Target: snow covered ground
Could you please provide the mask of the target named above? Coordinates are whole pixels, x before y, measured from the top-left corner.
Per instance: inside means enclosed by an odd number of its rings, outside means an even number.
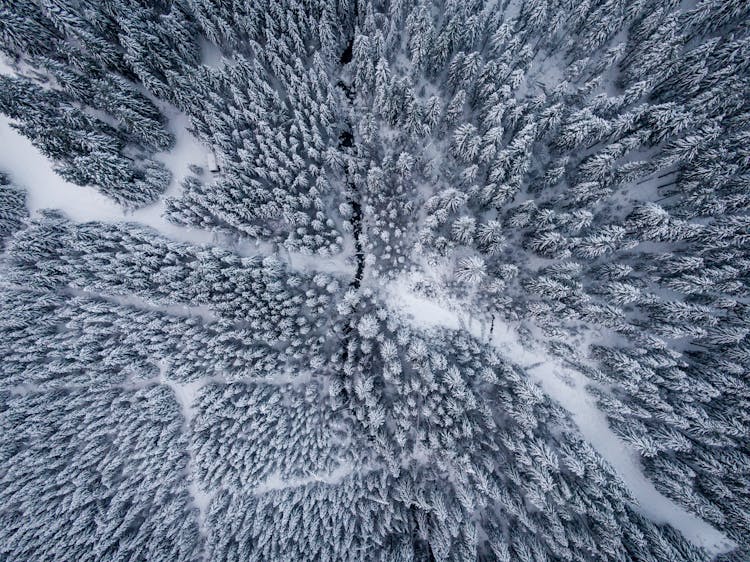
[[[171,240],[193,244],[221,246],[246,257],[267,255],[278,252],[273,245],[252,239],[228,240],[210,231],[195,229],[171,223],[164,217],[165,198],[179,195],[181,182],[188,176],[190,164],[204,164],[207,150],[188,131],[189,119],[174,109],[168,112],[170,127],[176,139],[176,146],[169,151],[157,153],[154,158],[163,162],[172,173],[172,180],[166,193],[153,204],[130,213],[92,187],[72,184],[55,173],[53,165],[29,140],[11,127],[11,120],[0,114],[0,144],[4,149],[0,154],[0,171],[7,172],[13,182],[27,191],[27,205],[32,216],[44,209],[57,209],[76,222],[98,221],[109,222],[133,222],[152,228]],[[351,277],[356,269],[354,263],[347,260],[345,253],[331,257],[311,256],[281,249],[278,253],[280,259],[296,271],[309,272],[321,272]]]
[[[188,441],[190,432],[189,428],[195,413],[194,406],[198,392],[205,383],[201,380],[193,381],[189,383],[179,383],[168,379],[162,371],[159,382],[170,387],[181,409],[183,417],[183,430]],[[199,529],[202,535],[206,536],[205,520],[213,494],[202,489],[197,485],[198,478],[195,472],[195,462],[192,450],[188,445],[187,450],[189,456],[187,469],[188,485],[188,490],[199,513],[198,520]]]
[[[417,327],[429,329],[435,327],[464,330],[492,346],[504,357],[523,368],[549,397],[568,410],[583,436],[619,475],[638,502],[640,511],[652,520],[671,524],[693,542],[713,554],[730,550],[734,545],[725,535],[660,493],[644,474],[637,453],[609,428],[606,417],[586,389],[590,382],[584,375],[564,365],[538,345],[523,345],[513,325],[494,319],[494,330],[489,331],[487,320],[468,313],[468,308],[448,299],[428,299],[413,291],[408,279],[401,277],[384,287],[388,303],[397,313],[406,313]],[[154,229],[166,237],[180,242],[221,246],[244,256],[277,254],[293,271],[323,272],[350,278],[356,269],[347,252],[328,258],[287,252],[273,244],[250,239],[230,240],[211,232],[176,225],[164,219],[165,198],[179,195],[181,182],[188,176],[190,164],[205,165],[208,150],[190,134],[188,117],[160,103],[168,118],[177,143],[173,149],[155,155],[172,173],[172,180],[166,193],[154,204],[132,212],[126,211],[91,187],[82,187],[67,182],[54,172],[53,164],[38,151],[29,140],[13,129],[6,117],[0,115],[0,170],[7,172],[15,184],[27,189],[29,210],[33,215],[46,208],[59,209],[74,221],[134,222]],[[138,382],[142,384],[157,382],[170,387],[182,411],[186,436],[194,415],[194,405],[200,388],[214,379],[208,377],[184,384],[170,380],[163,371],[159,378]],[[315,482],[338,483],[354,469],[343,464],[333,473],[286,481],[274,474],[256,489],[256,493]],[[201,534],[205,534],[205,520],[212,495],[197,487],[192,452],[187,470],[189,490],[198,511]],[[201,307],[157,307],[134,297],[107,297],[122,304],[214,320],[211,312]],[[562,81],[557,58],[546,59],[526,80],[530,84],[551,87]],[[202,60],[208,67],[219,68],[228,62],[214,44],[203,41]],[[650,178],[639,190],[639,198],[648,200],[655,197],[657,178]],[[521,3],[512,0],[505,2],[508,16],[520,11]],[[10,74],[12,70],[0,60],[0,74]],[[515,95],[523,97],[529,88],[521,88]],[[279,375],[277,383],[286,382],[285,375]]]
[[[0,169],[8,174],[15,184],[26,189],[27,195],[27,203],[30,211],[33,215],[41,209],[50,208],[60,209],[70,218],[77,221],[101,220],[106,221],[121,220],[125,217],[122,209],[114,202],[99,193],[93,188],[77,186],[66,181],[55,173],[49,160],[45,157],[32,145],[31,141],[10,127],[10,120],[4,116],[0,116],[0,145],[4,148],[0,153]]]
[[[595,400],[586,390],[589,380],[582,374],[562,365],[556,357],[550,355],[539,346],[529,347],[522,345],[513,326],[496,318],[492,332],[488,329],[489,319],[470,314],[467,307],[446,298],[429,299],[414,292],[408,277],[402,276],[385,286],[384,291],[389,306],[396,312],[403,314],[417,327],[425,329],[435,328],[464,329],[477,338],[490,344],[506,359],[522,367],[542,388],[549,397],[557,402],[569,412],[584,438],[612,466],[636,499],[641,512],[655,522],[668,523],[678,530],[689,540],[714,555],[731,550],[736,545],[722,533],[659,492],[644,474],[636,452],[610,429],[605,415],[597,408]]]
[[[25,189],[27,193],[27,203],[32,216],[43,209],[59,209],[73,221],[134,222],[153,228],[168,237],[176,240],[195,243],[206,243],[212,240],[211,233],[187,228],[172,224],[163,217],[164,207],[164,197],[154,204],[132,212],[128,212],[92,187],[72,184],[55,173],[53,165],[29,140],[10,126],[11,120],[4,116],[0,116],[0,142],[4,149],[0,153],[0,169],[8,174],[15,184]],[[156,154],[155,158],[165,163],[174,176],[165,197],[179,193],[179,184],[188,175],[188,166],[192,163],[201,163],[205,158],[205,150],[186,129],[188,118],[176,113],[169,122],[176,137],[176,145],[171,151]]]
[[[260,495],[273,490],[279,490],[303,486],[314,483],[318,483],[335,484],[339,483],[354,472],[355,467],[349,464],[342,464],[330,473],[324,474],[315,474],[304,478],[290,479],[285,480],[277,473],[273,473],[264,481],[255,488],[254,493]]]

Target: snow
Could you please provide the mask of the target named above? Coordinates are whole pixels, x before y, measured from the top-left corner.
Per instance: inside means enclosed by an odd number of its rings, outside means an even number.
[[[33,215],[42,209],[54,208],[62,211],[73,221],[136,222],[153,228],[171,239],[191,243],[209,243],[212,239],[212,233],[187,228],[172,224],[164,218],[165,197],[178,195],[181,181],[188,176],[190,164],[200,164],[205,161],[207,150],[188,132],[189,120],[186,116],[167,104],[160,102],[159,107],[169,120],[169,127],[175,136],[176,144],[171,150],[154,154],[154,159],[163,162],[172,173],[172,179],[165,194],[154,204],[131,212],[127,211],[92,187],[72,184],[55,173],[53,163],[48,159],[25,137],[11,127],[12,119],[0,114],[0,142],[4,149],[0,154],[0,170],[8,173],[14,183],[26,189],[29,211]],[[0,57],[0,74],[14,76],[17,72]]]
[[[52,208],[61,210],[71,219],[78,222],[93,221],[114,222],[125,221],[136,222],[153,228],[168,236],[191,241],[206,240],[206,233],[197,232],[169,223],[162,215],[164,207],[163,199],[152,205],[129,213],[113,201],[100,193],[93,187],[76,185],[65,180],[54,171],[53,163],[34,147],[30,140],[11,127],[11,120],[4,116],[0,116],[0,141],[5,149],[0,152],[0,170],[5,171],[16,185],[26,189],[28,210],[33,215],[42,209]],[[167,194],[175,193],[191,162],[202,157],[203,150],[185,129],[180,117],[175,117],[177,143],[174,149],[167,153],[158,153],[155,157],[165,163],[174,175]]]
[[[190,173],[189,167],[193,164],[198,165],[202,164],[206,158],[206,154],[210,152],[189,132],[190,122],[188,117],[174,108],[161,103],[161,110],[168,118],[170,130],[175,137],[175,146],[168,151],[156,153],[153,158],[162,162],[172,173],[173,177],[164,197],[168,197],[178,195],[180,190],[180,184]]]
[[[516,18],[520,15],[520,11],[523,3],[519,0],[505,0],[503,7],[503,17],[505,22],[510,21]]]
[[[458,315],[433,301],[422,297],[408,290],[398,290],[396,296],[401,310],[411,314],[413,319],[422,327],[428,328],[435,327],[443,327],[456,330],[462,326]],[[395,288],[391,285],[391,289]]]
[[[429,299],[413,292],[408,279],[402,276],[389,283],[384,289],[389,307],[395,312],[407,315],[412,324],[423,329],[437,328],[464,329],[475,337],[492,345],[503,357],[520,366],[543,389],[546,394],[569,412],[584,438],[611,466],[628,488],[638,503],[641,512],[655,522],[670,524],[692,542],[714,555],[733,549],[736,545],[722,533],[660,493],[644,474],[636,452],[610,429],[605,415],[597,408],[595,400],[585,389],[591,383],[584,375],[561,364],[558,358],[550,355],[539,346],[525,347],[510,324],[495,318],[493,332],[489,334],[486,319],[469,312],[470,308],[442,297],[438,300]]]
[[[170,129],[176,140],[175,146],[168,151],[156,153],[153,158],[163,163],[172,172],[172,179],[165,193],[154,204],[129,212],[90,186],[79,186],[65,180],[55,172],[53,162],[47,158],[25,137],[11,127],[12,120],[0,113],[0,144],[4,149],[0,154],[0,170],[7,173],[15,185],[25,188],[27,195],[27,205],[32,216],[37,215],[41,209],[58,209],[75,222],[101,221],[109,223],[133,222],[153,229],[169,239],[190,244],[220,246],[245,257],[269,255],[275,253],[295,271],[328,273],[348,277],[354,276],[355,266],[347,257],[347,253],[327,257],[307,255],[297,252],[281,251],[273,244],[249,238],[237,240],[205,230],[196,229],[171,223],[164,217],[166,198],[179,196],[182,181],[190,174],[189,166],[204,164],[211,152],[189,132],[190,119],[170,105],[158,100],[154,100],[168,119]],[[204,63],[217,63],[221,54],[215,46],[204,43]],[[0,57],[0,74],[15,76],[15,71]]]
[[[169,119],[169,126],[176,139],[176,144],[171,150],[155,154],[154,158],[164,163],[172,174],[172,180],[166,191],[156,203],[124,215],[127,220],[135,222],[151,227],[170,239],[193,244],[207,244],[212,242],[215,237],[211,232],[185,227],[169,222],[164,215],[166,203],[166,198],[178,196],[181,189],[180,184],[190,173],[189,168],[191,164],[200,165],[205,161],[207,150],[188,130],[190,124],[188,117],[173,108],[161,104],[161,109]]]
[[[80,186],[70,183],[55,173],[53,163],[47,158],[25,137],[11,127],[12,119],[0,114],[0,142],[4,149],[0,154],[0,170],[8,173],[15,184],[26,189],[28,207],[31,214],[37,214],[39,210],[51,208],[62,210],[70,219],[80,222],[91,221],[116,222],[123,221],[136,222],[154,228],[166,236],[176,240],[194,243],[205,243],[211,241],[211,234],[182,227],[170,223],[163,217],[164,207],[164,197],[177,195],[181,181],[188,175],[190,163],[202,163],[205,159],[206,150],[188,131],[189,121],[186,116],[162,103],[160,107],[169,119],[169,126],[176,139],[176,145],[172,150],[155,154],[154,158],[162,162],[172,173],[172,180],[165,194],[157,203],[129,213],[91,186]],[[17,72],[0,58],[0,74],[14,76]]]
[[[165,205],[164,197],[152,205],[129,212],[90,186],[79,186],[65,180],[55,173],[52,161],[47,158],[25,137],[11,127],[12,119],[0,114],[0,143],[4,149],[0,154],[0,171],[7,172],[13,182],[27,191],[27,204],[32,217],[41,210],[51,208],[61,210],[73,221],[134,222],[153,228],[173,240],[198,244],[212,242],[212,233],[182,227],[168,222],[163,216]],[[169,125],[176,139],[176,145],[172,150],[155,154],[154,158],[162,162],[172,173],[172,180],[164,196],[176,195],[179,191],[180,182],[188,175],[190,164],[204,162],[206,150],[187,130],[189,123],[188,118],[174,109],[162,107],[169,119]],[[14,70],[0,60],[0,74],[14,75]]]
[[[160,375],[156,382],[167,386],[171,389],[180,408],[183,419],[183,432],[189,436],[191,423],[195,415],[195,406],[200,389],[209,384],[219,381],[226,383],[221,377],[205,377],[191,382],[179,382],[167,377],[166,373],[168,366],[162,361]],[[320,482],[332,484],[338,483],[354,471],[354,467],[342,464],[331,473],[290,480],[284,480],[277,474],[272,474],[253,491],[258,494],[274,490],[300,486],[315,482]],[[207,491],[201,488],[198,484],[199,479],[195,472],[195,458],[191,448],[188,444],[187,450],[189,457],[187,467],[188,491],[194,505],[198,510],[198,524],[201,535],[206,537],[206,520],[211,501],[217,490]],[[272,380],[254,378],[246,380],[256,382],[265,382],[271,384],[300,384],[311,380],[311,373],[307,372],[296,377],[290,374],[279,376]],[[144,382],[144,384],[155,381],[151,379]]]
[[[0,75],[11,76],[15,76],[15,71],[8,63],[5,57],[0,56]]]
[[[277,472],[270,475],[260,484],[255,488],[254,493],[257,495],[264,494],[274,490],[279,490],[303,486],[314,483],[337,484],[354,472],[354,466],[349,464],[342,464],[330,473],[324,474],[315,474],[307,477],[284,480]]]
[[[210,68],[220,68],[226,64],[227,60],[223,55],[219,47],[212,42],[205,38],[200,38],[201,56],[201,64],[202,64]]]
[[[131,222],[152,228],[169,239],[190,244],[205,245],[218,245],[244,256],[268,255],[275,252],[272,244],[250,239],[232,241],[209,231],[190,228],[169,222],[164,216],[165,198],[179,194],[181,181],[189,175],[189,166],[194,163],[202,163],[205,159],[206,150],[188,131],[189,119],[174,109],[169,115],[170,127],[176,138],[176,145],[172,150],[155,154],[155,159],[163,162],[172,173],[173,178],[165,194],[154,204],[134,211],[128,212],[92,187],[74,185],[56,174],[52,163],[25,137],[10,126],[11,120],[0,114],[0,143],[5,148],[0,153],[0,171],[7,172],[15,185],[25,188],[27,195],[27,205],[32,216],[44,209],[60,209],[68,217],[75,222],[100,221],[109,223]],[[327,257],[306,255],[301,253],[281,251],[278,256],[296,271],[338,274],[349,277],[354,274],[355,266],[348,262],[345,253]]]
[[[183,431],[189,436],[191,422],[194,416],[194,406],[198,392],[206,382],[202,380],[193,381],[186,383],[180,383],[170,379],[165,376],[166,365],[162,365],[162,372],[159,378],[159,382],[170,387],[181,409],[183,417]],[[188,491],[198,512],[198,524],[201,535],[206,536],[205,524],[209,506],[214,494],[203,490],[197,485],[198,479],[194,472],[195,459],[191,448],[188,444],[187,451],[189,456],[187,468],[188,484]]]
[[[504,357],[523,368],[548,396],[569,411],[581,434],[614,469],[635,497],[643,514],[657,522],[669,523],[694,543],[714,554],[730,550],[734,545],[725,535],[660,493],[644,474],[637,453],[609,428],[606,417],[586,389],[590,382],[583,374],[564,365],[538,345],[523,345],[511,324],[495,319],[493,332],[489,333],[486,320],[470,314],[469,308],[443,298],[425,298],[412,290],[407,279],[399,278],[385,286],[389,304],[395,312],[409,315],[411,322],[421,328],[463,329],[475,337],[490,344]],[[155,204],[133,211],[126,211],[92,187],[78,186],[66,181],[54,172],[53,163],[38,151],[29,140],[13,129],[8,118],[0,115],[0,170],[8,173],[14,183],[26,189],[29,210],[33,215],[46,208],[58,208],[74,221],[134,222],[154,229],[170,239],[186,243],[220,245],[246,256],[277,254],[294,271],[353,275],[356,268],[346,253],[331,257],[312,256],[278,249],[275,245],[249,239],[234,241],[210,232],[175,225],[164,219],[165,198],[179,195],[181,181],[188,176],[190,164],[215,163],[215,156],[189,133],[188,117],[160,103],[177,141],[173,149],[155,155],[172,173],[173,177],[165,194]],[[561,54],[536,62],[516,96],[522,97],[540,87],[549,88],[563,82]],[[198,390],[216,378],[205,378],[185,383],[167,379],[163,367],[158,382],[170,387],[181,409],[185,433],[189,434]],[[257,494],[319,482],[332,484],[340,482],[355,469],[349,465],[343,464],[331,473],[286,480],[277,473],[270,476],[253,491]],[[102,297],[121,304],[183,316],[199,316],[207,322],[216,319],[206,307],[159,306],[134,296]],[[205,521],[212,494],[200,489],[195,478],[193,453],[188,446],[188,490],[198,511],[201,534],[205,534]],[[214,44],[202,39],[202,64],[218,69],[229,62]],[[640,185],[637,201],[656,199],[657,178],[649,178]],[[265,382],[281,384],[308,382],[312,374],[285,373]],[[518,16],[522,4],[516,0],[509,0],[504,16],[508,19]],[[438,148],[428,144],[424,152],[430,160],[438,159]],[[0,74],[13,75],[14,70],[0,58]],[[28,392],[34,389],[23,385],[11,388],[11,392]],[[140,386],[152,383],[153,379],[128,382]],[[683,6],[695,6],[694,0],[683,0]],[[432,193],[420,186],[425,197]]]
[[[316,272],[336,274],[340,274],[349,277],[355,274],[356,266],[351,261],[348,254],[344,252],[338,254],[334,256],[328,256],[310,255],[297,252],[284,251],[281,256],[290,268],[295,271],[306,272]]]
[[[218,172],[219,168],[216,157],[213,151],[209,151],[206,155],[206,166],[209,172]]]
[[[30,211],[33,215],[41,209],[56,208],[61,210],[72,219],[78,221],[104,220],[110,221],[124,218],[122,209],[115,203],[92,188],[77,186],[66,181],[55,173],[49,160],[32,145],[31,141],[10,127],[10,121],[7,117],[0,115],[0,145],[4,146],[0,154],[0,169],[8,174],[15,184],[25,188],[27,192],[27,203]]]
[[[207,231],[192,229],[171,223],[163,216],[165,203],[163,198],[152,205],[131,212],[127,211],[92,187],[72,184],[55,173],[52,162],[48,159],[26,138],[10,126],[11,121],[6,116],[0,116],[0,142],[4,148],[0,153],[0,171],[7,172],[13,182],[27,191],[27,204],[32,217],[43,209],[58,209],[75,222],[99,221],[111,223],[120,222],[134,222],[154,229],[172,240],[194,244],[207,244],[213,241],[214,235]],[[204,150],[183,127],[180,116],[172,122],[176,124],[177,145],[171,152],[157,154],[156,158],[164,162],[173,173],[173,178],[166,195],[175,194],[179,188],[179,183],[187,174],[187,168],[193,161],[202,161]]]

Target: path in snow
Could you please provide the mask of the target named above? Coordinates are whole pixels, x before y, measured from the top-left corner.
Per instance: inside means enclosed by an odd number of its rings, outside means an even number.
[[[722,533],[659,492],[643,472],[637,453],[611,430],[604,414],[597,408],[595,400],[586,390],[589,380],[582,374],[562,365],[559,360],[539,347],[527,348],[520,343],[516,333],[510,325],[496,318],[492,335],[488,334],[487,324],[468,312],[466,307],[435,301],[414,293],[405,279],[398,279],[385,287],[387,301],[394,311],[407,314],[415,326],[427,329],[435,327],[466,330],[473,336],[494,346],[503,357],[520,366],[542,387],[546,394],[569,412],[584,438],[608,462],[623,481],[637,501],[641,512],[655,522],[669,524],[679,531],[689,540],[714,555],[732,550],[736,545]]]
[[[194,407],[199,389],[204,385],[203,380],[198,380],[187,383],[181,383],[168,379],[164,372],[166,366],[162,365],[162,371],[158,382],[170,387],[181,409],[183,420],[183,432],[187,439],[186,448],[188,455],[187,473],[188,483],[188,491],[198,512],[198,523],[199,531],[203,537],[207,536],[205,525],[209,506],[214,494],[204,491],[198,484],[195,468],[195,460],[190,444],[190,425],[195,414]]]
[[[261,495],[273,491],[300,487],[315,483],[338,484],[354,472],[355,466],[346,463],[340,465],[330,473],[316,474],[301,478],[288,479],[284,479],[276,472],[270,475],[253,490],[253,495]]]
[[[166,193],[155,203],[140,209],[128,212],[92,187],[75,185],[65,180],[54,172],[52,163],[25,137],[10,126],[11,120],[0,114],[0,144],[4,149],[0,153],[0,171],[7,172],[14,184],[25,189],[27,194],[27,205],[32,216],[42,209],[58,209],[75,222],[100,221],[110,223],[131,222],[150,227],[169,239],[190,244],[218,246],[245,257],[264,256],[278,252],[272,244],[248,238],[236,240],[205,230],[196,229],[171,223],[164,216],[165,198],[179,195],[181,182],[189,173],[190,164],[204,164],[206,150],[187,130],[188,118],[174,110],[170,115],[170,127],[176,138],[176,145],[172,150],[155,154],[155,159],[162,161],[172,173],[173,177]],[[309,255],[279,249],[278,257],[296,272],[323,272],[350,277],[355,269],[355,265],[348,263],[343,255],[326,257]]]

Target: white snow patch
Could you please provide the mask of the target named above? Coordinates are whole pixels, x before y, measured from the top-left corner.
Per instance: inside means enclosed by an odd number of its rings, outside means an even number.
[[[27,204],[32,215],[37,214],[39,210],[51,208],[61,210],[72,220],[80,222],[92,221],[117,222],[124,221],[135,222],[151,227],[174,240],[198,244],[210,243],[213,238],[212,233],[188,228],[170,223],[164,217],[165,197],[178,195],[181,181],[188,175],[190,164],[201,164],[205,161],[207,150],[188,131],[189,119],[173,107],[163,103],[157,104],[169,120],[169,127],[175,136],[176,144],[171,150],[154,154],[154,158],[164,163],[172,174],[172,180],[165,193],[157,202],[149,206],[129,212],[91,186],[79,186],[65,180],[54,171],[54,163],[47,158],[25,137],[10,126],[13,121],[4,115],[0,115],[0,142],[4,149],[0,154],[0,170],[7,172],[15,184],[25,188],[28,194]],[[15,76],[17,72],[0,57],[0,74]]]
[[[168,117],[169,127],[175,138],[175,145],[172,149],[154,154],[154,158],[164,163],[167,168],[171,171],[173,176],[170,185],[164,195],[165,197],[177,195],[180,190],[180,184],[190,173],[189,168],[191,164],[200,165],[206,160],[206,154],[211,152],[203,145],[189,132],[190,122],[188,117],[171,106],[166,106],[162,103],[161,110]]]
[[[172,150],[156,153],[153,158],[162,162],[172,172],[172,179],[165,193],[154,204],[132,211],[126,210],[91,186],[79,186],[65,180],[54,171],[54,163],[42,154],[30,140],[11,127],[12,120],[0,113],[0,144],[4,149],[0,154],[0,169],[9,175],[14,184],[25,189],[27,193],[27,205],[32,216],[37,215],[41,209],[58,209],[75,222],[101,221],[109,223],[131,222],[150,227],[169,239],[190,244],[219,246],[244,256],[264,256],[275,253],[294,270],[305,272],[322,272],[350,276],[354,274],[355,266],[347,260],[347,253],[327,257],[306,255],[298,252],[279,251],[275,244],[252,239],[235,239],[206,230],[196,229],[171,223],[165,217],[165,198],[179,196],[182,181],[190,174],[190,164],[203,165],[210,151],[189,132],[190,119],[170,105],[158,100],[153,100],[169,120],[169,127],[177,140]],[[0,58],[0,74],[15,76],[16,71]],[[208,45],[208,51],[215,54]]]
[[[172,239],[193,243],[209,243],[213,237],[211,233],[190,229],[169,223],[164,217],[164,197],[154,204],[134,211],[128,212],[91,186],[79,186],[65,180],[54,171],[54,164],[35,147],[30,140],[11,127],[12,119],[0,114],[0,142],[4,150],[0,152],[0,170],[7,172],[15,184],[26,189],[28,207],[31,214],[37,214],[39,210],[51,208],[62,210],[70,219],[78,222],[95,221],[111,222],[130,221],[152,227]],[[181,181],[188,175],[190,163],[202,164],[207,150],[188,131],[189,119],[174,108],[162,103],[158,105],[169,119],[169,126],[176,138],[176,144],[171,150],[155,154],[154,158],[162,162],[172,173],[172,179],[164,196],[177,195]],[[15,76],[17,72],[0,57],[0,74]]]
[[[210,68],[221,68],[227,63],[227,59],[223,55],[221,51],[217,45],[207,39],[202,37],[200,40],[201,58],[201,64],[202,64]]]
[[[343,252],[333,256],[325,256],[304,254],[300,252],[283,251],[282,256],[291,269],[302,272],[319,272],[335,274],[341,274],[347,276],[354,275],[356,267],[347,254]]]
[[[345,478],[354,472],[354,465],[344,463],[340,465],[330,473],[324,474],[316,474],[308,477],[284,480],[278,472],[271,474],[260,484],[255,488],[254,493],[260,495],[275,490],[280,490],[290,488],[294,488],[314,483],[338,484]]]
[[[522,3],[520,0],[505,0],[503,7],[503,15],[504,21],[508,22],[513,20],[517,18],[520,14]]]
[[[418,326],[424,328],[443,327],[456,330],[462,326],[458,315],[433,301],[410,291],[404,291],[402,286],[395,294],[398,304],[397,311],[408,313]],[[397,287],[392,285],[389,289],[393,290]]]
[[[195,413],[194,406],[200,388],[207,383],[202,379],[185,383],[178,382],[167,378],[165,374],[166,366],[162,363],[159,382],[170,387],[174,394],[177,401],[180,406],[183,417],[183,430],[188,439],[190,434],[190,425]],[[198,478],[194,470],[195,462],[194,455],[188,443],[187,450],[189,456],[187,468],[188,486],[188,491],[198,512],[198,524],[201,535],[206,536],[206,516],[208,512],[209,506],[214,494],[201,489],[197,482]]]
[[[11,77],[16,77],[16,71],[9,65],[7,60],[4,56],[0,55],[0,75],[3,75]]]
[[[174,393],[177,401],[180,406],[186,425],[189,426],[194,416],[194,404],[199,390],[204,384],[201,379],[189,382],[178,382],[166,377],[165,372],[166,367],[162,365],[162,371],[160,375],[159,382],[170,387]]]
[[[190,228],[169,222],[164,216],[166,208],[166,198],[179,195],[182,181],[190,174],[189,168],[191,164],[200,165],[204,163],[208,151],[188,130],[190,123],[188,117],[171,107],[161,104],[162,111],[167,114],[172,132],[176,140],[175,146],[171,150],[158,153],[154,155],[155,159],[163,162],[172,174],[172,180],[165,193],[152,205],[124,214],[127,220],[139,223],[153,228],[169,238],[178,241],[193,244],[209,244],[215,241],[216,236],[209,231]]]
[[[114,202],[90,187],[78,186],[68,182],[54,172],[51,162],[25,137],[10,126],[10,121],[5,115],[0,115],[0,144],[4,148],[0,153],[0,170],[7,172],[14,184],[27,190],[27,204],[31,213],[35,215],[40,209],[51,208],[60,209],[73,220],[80,221],[102,220],[109,222],[124,218],[123,210]]]
[[[597,407],[595,401],[585,388],[591,382],[582,374],[562,365],[558,358],[550,355],[539,346],[527,347],[521,344],[513,327],[504,321],[495,319],[492,335],[488,333],[486,320],[473,315],[467,307],[443,298],[432,300],[414,293],[410,287],[409,280],[401,277],[384,287],[388,304],[396,312],[406,314],[416,326],[427,329],[435,327],[454,329],[461,327],[475,337],[492,345],[503,356],[522,367],[542,388],[546,394],[569,411],[581,434],[612,467],[633,494],[642,513],[656,522],[670,524],[692,542],[713,555],[732,550],[736,545],[722,533],[659,492],[643,473],[637,453],[610,429],[605,415]]]
[[[190,229],[170,223],[163,217],[164,205],[163,199],[152,205],[131,212],[127,211],[92,187],[75,185],[65,180],[54,171],[53,164],[25,137],[10,126],[11,120],[4,116],[0,116],[0,142],[4,149],[0,153],[0,169],[8,173],[14,184],[24,188],[27,193],[27,204],[31,215],[38,214],[39,210],[52,208],[61,210],[71,219],[78,222],[99,221],[112,223],[126,221],[139,223],[153,228],[172,239],[194,243],[208,243],[214,236],[209,232]],[[180,123],[181,118],[175,116],[177,144],[171,152],[157,154],[156,158],[164,162],[174,175],[167,194],[173,194],[178,188],[179,183],[188,173],[187,169],[191,162],[202,160],[204,151]]]

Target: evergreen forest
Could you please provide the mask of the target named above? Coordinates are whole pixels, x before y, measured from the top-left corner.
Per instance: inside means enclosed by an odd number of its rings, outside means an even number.
[[[0,0],[0,561],[15,562],[750,562],[750,3],[746,0]]]

